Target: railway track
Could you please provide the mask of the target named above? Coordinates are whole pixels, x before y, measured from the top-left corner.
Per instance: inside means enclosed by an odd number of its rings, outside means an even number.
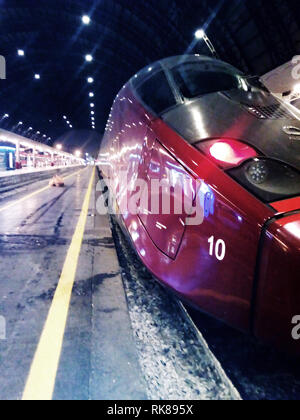
[[[268,345],[262,343],[253,337],[242,333],[200,312],[190,308],[186,308],[197,329],[200,330],[211,350],[222,366],[227,375],[238,390],[242,398],[246,400],[299,400],[300,396],[300,360],[291,356],[280,352]]]

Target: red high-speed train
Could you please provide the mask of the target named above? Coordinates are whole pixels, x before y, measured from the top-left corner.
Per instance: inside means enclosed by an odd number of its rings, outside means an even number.
[[[249,78],[233,67],[221,61],[202,56],[185,55],[161,60],[138,73],[123,87],[114,102],[101,147],[99,164],[103,177],[108,181],[111,196],[115,198],[119,221],[130,238],[141,260],[160,282],[175,291],[178,295],[203,311],[241,330],[249,332],[266,341],[300,354],[299,326],[300,306],[300,128],[299,115],[273,97],[257,78]],[[188,223],[199,202],[202,213],[196,224]],[[162,203],[169,186],[170,212],[163,211]],[[133,211],[127,203],[130,198],[137,201],[141,211]],[[161,200],[157,209],[147,205],[153,198]],[[191,199],[192,209],[181,205],[185,198]],[[163,186],[154,192],[151,188],[157,182],[163,182]]]

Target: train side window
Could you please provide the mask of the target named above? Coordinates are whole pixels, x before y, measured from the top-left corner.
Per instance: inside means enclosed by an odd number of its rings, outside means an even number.
[[[136,89],[138,94],[147,107],[148,107],[157,114],[159,115],[161,114],[170,108],[176,105],[176,100],[164,72],[160,71],[153,75],[145,81]]]

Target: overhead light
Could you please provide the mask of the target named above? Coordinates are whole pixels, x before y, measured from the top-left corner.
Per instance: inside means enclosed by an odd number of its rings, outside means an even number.
[[[40,74],[35,74],[34,78],[37,80],[40,80]]]
[[[95,104],[94,106],[94,103],[90,103],[90,107],[93,108],[94,108]]]
[[[24,56],[25,54],[24,50],[20,49],[18,51],[18,56]]]
[[[44,134],[43,137],[44,138],[48,137]]]
[[[67,120],[67,117],[65,116],[63,116],[63,119]]]
[[[71,125],[68,127],[73,128],[73,126]]]
[[[87,80],[88,83],[90,84],[94,83],[94,79],[92,77],[88,77]]]
[[[23,125],[23,122],[21,121],[17,124],[19,125]]]
[[[4,114],[3,118],[9,118],[9,114]]]
[[[92,62],[93,60],[93,56],[91,54],[87,54],[85,57],[85,60],[88,62]]]
[[[92,92],[90,92],[89,95],[89,97],[94,97],[94,93]]]
[[[94,121],[96,119],[93,117],[91,117],[91,120]]]
[[[94,115],[96,113],[93,111],[91,111],[91,115]]]
[[[78,149],[75,153],[76,157],[80,157],[81,155],[81,151],[79,150]]]
[[[70,121],[67,121],[67,124],[70,124]]]
[[[195,38],[199,40],[203,39],[205,37],[205,33],[204,30],[200,29],[196,31],[195,34]]]
[[[28,130],[31,131],[34,129],[31,127],[30,126]]]
[[[57,150],[62,150],[62,145],[61,144],[57,144],[56,147]]]
[[[88,15],[84,15],[83,14],[82,19],[83,24],[88,25],[90,24],[91,20],[89,16]]]
[[[41,134],[40,131],[37,131],[36,134]]]

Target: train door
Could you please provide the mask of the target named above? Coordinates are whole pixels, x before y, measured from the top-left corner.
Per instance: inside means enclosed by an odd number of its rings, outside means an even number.
[[[186,225],[186,220],[192,207],[196,195],[197,183],[193,178],[168,152],[162,145],[156,137],[154,132],[149,129],[147,136],[147,149],[144,154],[143,159],[143,164],[140,168],[140,177],[145,180],[145,187],[143,205],[139,216],[150,237],[157,247],[170,258],[175,259],[179,249],[184,233]]]

